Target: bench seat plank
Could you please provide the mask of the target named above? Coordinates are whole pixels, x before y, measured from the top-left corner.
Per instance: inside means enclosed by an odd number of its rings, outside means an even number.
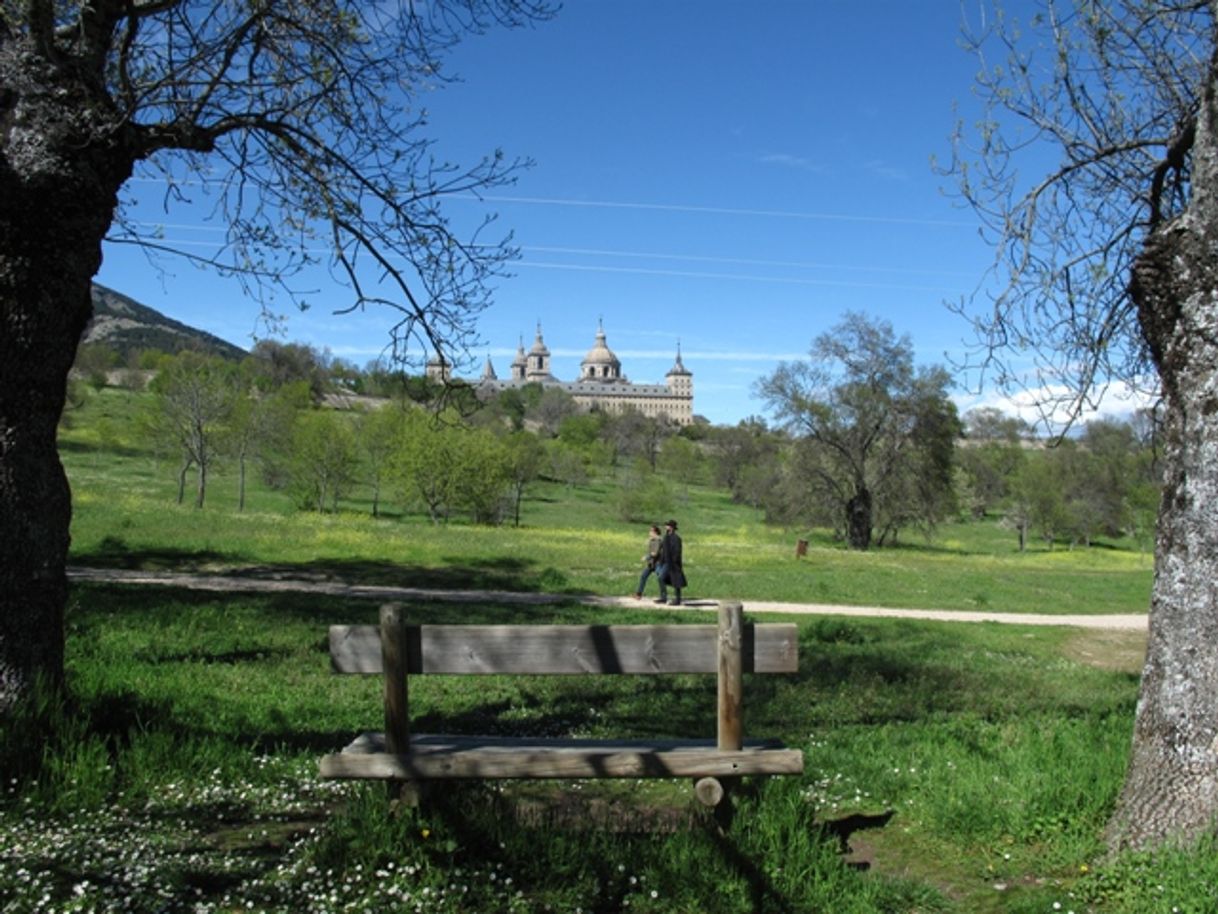
[[[394,780],[482,778],[526,779],[547,778],[720,777],[769,774],[802,774],[804,762],[801,750],[784,748],[778,741],[747,741],[742,750],[719,750],[713,740],[645,740],[537,739],[506,737],[411,735],[411,751],[403,756],[386,754],[383,733],[364,733],[342,752],[325,756],[321,762],[321,777]]]
[[[719,632],[716,625],[406,625],[406,663],[410,674],[656,674],[717,672]],[[745,624],[743,631],[742,655],[743,673],[786,673],[798,671],[798,631],[794,623]],[[382,674],[383,669],[379,626],[370,625],[336,625],[330,627],[330,651],[333,670],[340,673]]]

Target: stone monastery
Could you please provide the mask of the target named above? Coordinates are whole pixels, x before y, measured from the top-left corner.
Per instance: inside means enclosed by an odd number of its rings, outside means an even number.
[[[664,384],[639,384],[630,382],[622,373],[620,360],[608,347],[603,327],[599,325],[594,344],[581,362],[579,378],[574,381],[561,381],[551,374],[550,363],[551,353],[544,343],[540,323],[532,348],[526,353],[522,340],[511,364],[509,378],[499,379],[488,355],[481,377],[475,385],[482,393],[491,394],[533,383],[562,389],[584,408],[619,414],[629,409],[651,418],[665,418],[680,425],[690,425],[693,420],[693,374],[684,367],[678,345],[675,363],[666,375]],[[427,364],[427,376],[439,381],[449,380],[450,374],[447,364],[434,357]]]

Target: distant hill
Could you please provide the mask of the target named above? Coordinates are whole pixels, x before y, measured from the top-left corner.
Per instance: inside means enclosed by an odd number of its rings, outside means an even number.
[[[218,337],[169,318],[157,311],[107,287],[95,283],[92,287],[94,315],[81,341],[88,343],[100,342],[110,346],[124,359],[133,350],[156,349],[171,354],[186,349],[194,350],[231,359],[240,359],[248,355],[246,351]]]

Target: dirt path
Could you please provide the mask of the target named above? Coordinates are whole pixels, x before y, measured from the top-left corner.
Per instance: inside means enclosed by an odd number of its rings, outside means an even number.
[[[479,590],[440,590],[392,586],[364,585],[331,580],[310,580],[305,578],[257,577],[240,574],[208,574],[72,567],[67,570],[71,581],[171,586],[199,590],[238,592],[304,592],[383,600],[405,599],[453,602],[558,603],[573,599],[568,595]],[[1106,630],[1147,631],[1146,614],[1056,615],[926,609],[908,609],[758,601],[743,601],[746,611],[785,614],[914,619],[958,622],[1064,626]],[[647,608],[656,606],[652,601],[620,597],[585,596],[577,599],[586,605]],[[717,600],[702,599],[685,602],[686,608],[697,610],[713,609],[719,605]]]

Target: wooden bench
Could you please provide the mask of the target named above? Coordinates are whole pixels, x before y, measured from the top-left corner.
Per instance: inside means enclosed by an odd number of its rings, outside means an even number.
[[[748,775],[800,774],[803,770],[802,750],[785,748],[777,740],[743,740],[743,673],[790,673],[798,670],[797,630],[794,624],[744,624],[741,604],[721,605],[717,624],[599,625],[410,625],[400,605],[382,606],[379,625],[331,626],[329,651],[335,673],[384,674],[384,733],[364,733],[341,752],[321,758],[321,777],[424,782],[437,779],[582,778],[695,778],[698,799],[713,807],[724,797],[721,778]],[[573,675],[646,674],[715,673],[718,679],[718,731],[716,739],[600,740],[569,738],[525,738],[412,734],[409,727],[407,674],[548,674]]]

